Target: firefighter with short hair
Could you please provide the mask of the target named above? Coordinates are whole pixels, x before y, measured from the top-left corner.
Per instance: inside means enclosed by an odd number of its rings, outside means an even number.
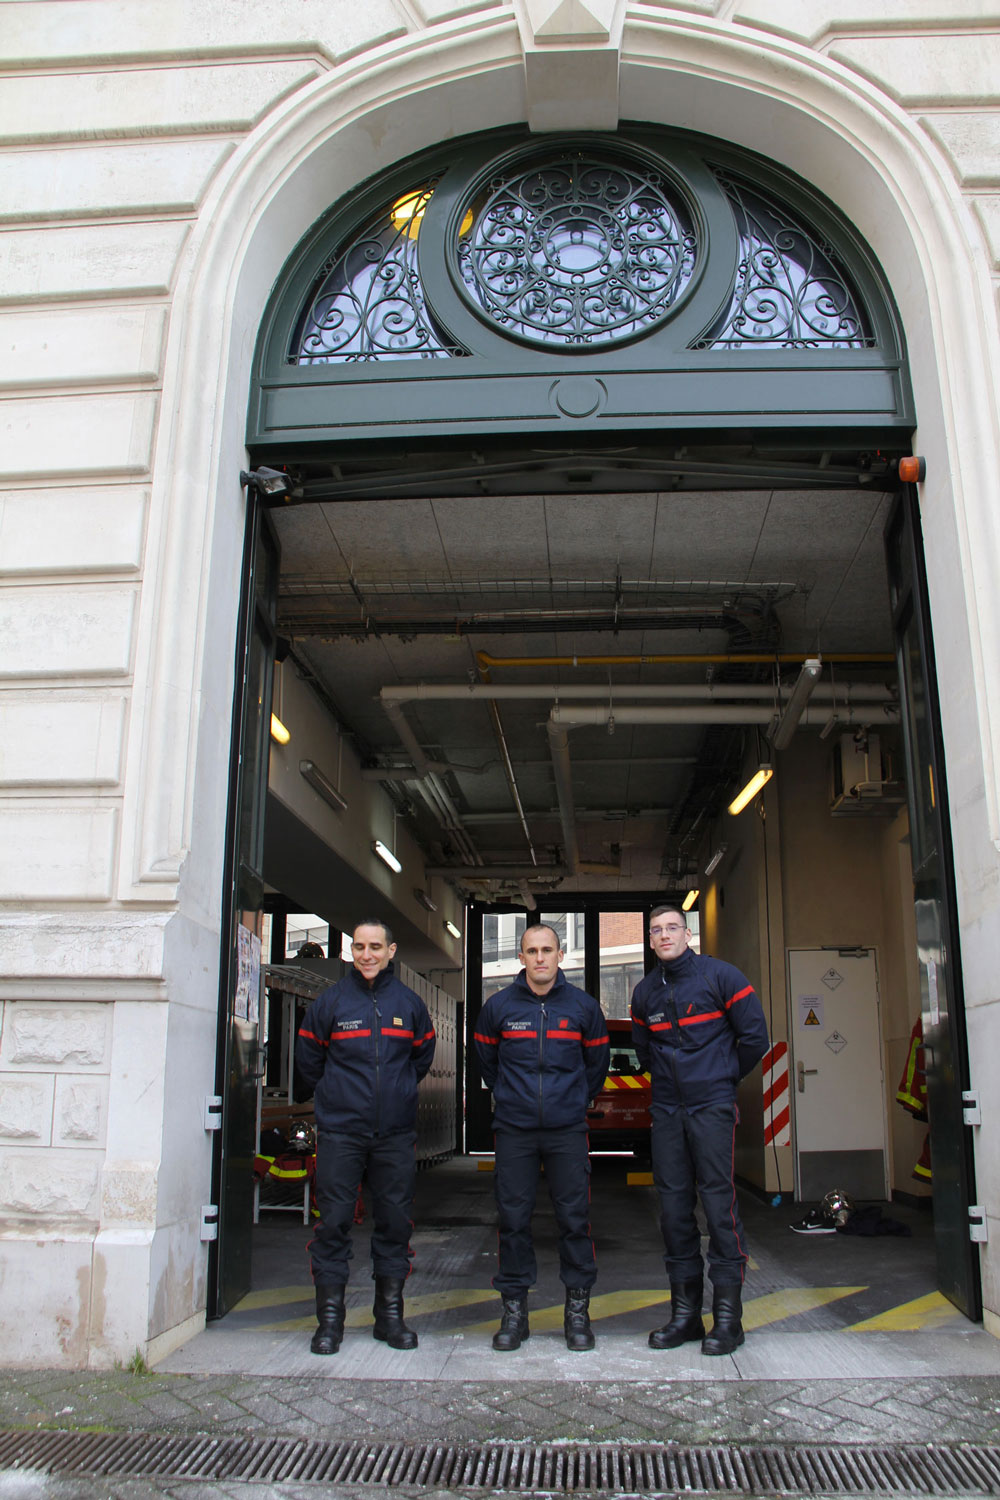
[[[338,1351],[344,1332],[346,1287],[351,1256],[351,1231],[360,1181],[366,1174],[372,1197],[373,1223],[371,1251],[375,1284],[373,1337],[400,1351],[417,1348],[417,1334],[406,1326],[403,1317],[403,1285],[410,1268],[409,1240],[416,1168],[415,1147],[418,1084],[430,1068],[435,1048],[435,1033],[424,1001],[396,976],[392,962],[396,950],[391,931],[381,919],[368,919],[356,925],[352,937],[352,967],[337,983],[324,989],[308,1008],[298,1034],[295,1059],[297,1077],[314,1096],[318,1136],[315,1187],[320,1220],[310,1245],[318,1324],[310,1345],[314,1354],[331,1355]]]
[[[590,1227],[590,1171],[586,1111],[604,1084],[609,1062],[609,1037],[598,1001],[567,982],[559,966],[564,956],[556,930],[544,924],[527,927],[520,944],[521,971],[513,983],[489,998],[476,1023],[475,1042],[483,1079],[493,1094],[495,1141],[495,1191],[498,1214],[499,1268],[492,1284],[501,1294],[504,1315],[492,1343],[495,1351],[515,1351],[529,1336],[527,1297],[538,1271],[530,1228],[540,1169],[543,1165],[559,1232],[560,1277],[566,1289],[563,1333],[571,1351],[591,1350],[596,1344],[589,1317],[589,1296],[598,1271]]]

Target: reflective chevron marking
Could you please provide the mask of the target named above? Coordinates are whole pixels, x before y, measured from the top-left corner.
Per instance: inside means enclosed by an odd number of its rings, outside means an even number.
[[[742,1321],[747,1332],[773,1325],[867,1290],[864,1285],[786,1289],[746,1301]],[[845,1332],[901,1331],[931,1331],[961,1317],[959,1311],[936,1291],[841,1329]],[[315,1326],[313,1286],[306,1284],[250,1293],[234,1310],[243,1313],[296,1306],[301,1310],[293,1317],[249,1324],[253,1331],[293,1332],[309,1330]],[[406,1316],[416,1318],[491,1303],[499,1304],[499,1295],[491,1288],[431,1292],[405,1298]],[[647,1308],[669,1306],[669,1296],[662,1286],[653,1290],[632,1289],[596,1294],[591,1299],[591,1316],[595,1322]],[[564,1305],[559,1303],[531,1310],[531,1327],[541,1332],[561,1331]],[[500,1311],[488,1320],[445,1330],[450,1335],[478,1336],[495,1331]],[[373,1320],[368,1305],[348,1309],[346,1323],[349,1328],[369,1328]]]
[[[746,1331],[752,1331],[828,1304],[866,1290],[865,1286],[841,1286],[820,1288],[795,1288],[764,1295],[744,1303],[743,1326]]]
[[[895,1332],[933,1329],[954,1319],[964,1324],[965,1320],[959,1310],[939,1292],[935,1291],[848,1327],[845,1331],[850,1332],[886,1331]]]
[[[661,1304],[669,1305],[669,1297],[664,1288],[654,1290],[629,1290],[593,1295],[590,1300],[590,1311],[592,1320],[615,1316],[623,1313]],[[562,1330],[564,1307],[561,1302],[544,1308],[529,1309],[530,1328],[541,1332]],[[466,1326],[453,1331],[466,1335],[486,1333],[495,1330],[499,1317],[499,1309],[496,1317],[486,1322]]]
[[[420,1294],[405,1297],[405,1316],[409,1318],[499,1300],[498,1295],[492,1288],[484,1289],[467,1289]],[[254,1331],[293,1331],[315,1327],[315,1315],[311,1312],[308,1316],[264,1324],[254,1324]],[[348,1309],[344,1324],[350,1328],[364,1328],[372,1325],[373,1317],[369,1306]],[[314,1301],[314,1290],[311,1286],[304,1289],[309,1303]],[[251,1299],[247,1298],[238,1305],[238,1310],[244,1309]],[[252,1296],[264,1298],[269,1294],[261,1293]],[[286,1302],[294,1299],[285,1295],[282,1300]],[[261,1301],[256,1306],[268,1306],[267,1302]],[[301,1289],[289,1288],[284,1292],[293,1292]],[[276,1301],[271,1305],[281,1305]]]

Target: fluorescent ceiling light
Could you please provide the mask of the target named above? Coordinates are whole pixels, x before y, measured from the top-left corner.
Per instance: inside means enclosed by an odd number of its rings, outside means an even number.
[[[706,865],[704,871],[705,875],[710,875],[717,867],[727,851],[727,844],[720,844]]]
[[[393,852],[381,840],[375,839],[371,845],[372,851],[395,873],[401,873],[402,865]]]
[[[304,759],[299,762],[300,773],[307,782],[335,811],[342,812],[347,810],[348,804],[335,786],[311,760]]]
[[[803,663],[801,670],[771,738],[772,747],[776,750],[783,750],[791,741],[809,699],[822,673],[822,662],[820,657],[806,659]]]
[[[291,736],[290,731],[272,711],[270,727],[270,735],[278,744],[285,745],[290,742]]]
[[[462,935],[461,930],[450,920],[446,919],[443,924],[446,931],[455,939],[460,939]]]
[[[691,888],[688,892],[682,905],[682,911],[686,913],[690,911],[696,903],[700,893],[698,888]]]
[[[728,812],[734,816],[740,813],[773,776],[773,767],[762,764],[729,805]]]
[[[436,912],[437,908],[436,904],[428,895],[426,891],[421,888],[414,888],[414,897],[421,906],[429,912]]]

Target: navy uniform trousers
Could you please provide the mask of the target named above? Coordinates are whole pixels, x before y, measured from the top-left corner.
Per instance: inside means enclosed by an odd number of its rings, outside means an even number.
[[[491,1283],[503,1297],[522,1294],[535,1284],[537,1269],[531,1227],[541,1165],[544,1169],[559,1235],[560,1279],[567,1288],[590,1289],[597,1278],[596,1256],[590,1228],[590,1168],[587,1130],[578,1128],[530,1130],[497,1128],[495,1132],[495,1189],[498,1218],[498,1272]]]
[[[696,1199],[700,1196],[709,1234],[708,1273],[714,1286],[742,1286],[747,1260],[745,1236],[738,1209],[734,1179],[734,1148],[738,1111],[735,1104],[710,1105],[689,1114],[682,1108],[653,1120],[651,1136],[654,1183],[660,1200],[665,1265],[670,1283],[679,1283],[702,1278],[703,1270],[700,1233],[695,1213]]]
[[[346,1285],[351,1257],[351,1235],[358,1189],[366,1173],[372,1201],[371,1256],[374,1276],[405,1280],[410,1268],[409,1240],[412,1227],[412,1206],[415,1184],[415,1130],[382,1135],[319,1131],[315,1181],[316,1201],[320,1218],[309,1246],[314,1280],[317,1284]]]

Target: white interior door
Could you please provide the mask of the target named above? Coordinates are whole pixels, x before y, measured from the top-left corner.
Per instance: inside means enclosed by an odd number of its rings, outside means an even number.
[[[857,1199],[885,1199],[888,1195],[885,1092],[877,962],[874,949],[819,949],[788,950],[788,974],[791,1011],[792,1093],[796,1154],[796,1184],[799,1200],[820,1199],[830,1188],[839,1188]]]

